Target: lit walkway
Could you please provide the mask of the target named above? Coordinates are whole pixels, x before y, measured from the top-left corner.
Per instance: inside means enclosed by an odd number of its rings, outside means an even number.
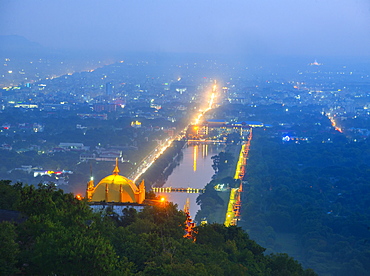
[[[238,188],[232,188],[230,193],[230,197],[227,210],[226,213],[225,223],[224,223],[226,226],[235,225],[235,221],[234,220],[235,216],[234,211],[234,206],[236,202],[236,195],[238,191]]]
[[[237,225],[237,222],[240,218],[241,196],[242,188],[242,183],[245,173],[246,164],[250,146],[250,142],[252,138],[252,128],[251,130],[248,139],[242,146],[239,156],[235,172],[234,179],[238,179],[240,182],[239,188],[232,188],[231,191],[224,224],[227,226],[233,225]]]

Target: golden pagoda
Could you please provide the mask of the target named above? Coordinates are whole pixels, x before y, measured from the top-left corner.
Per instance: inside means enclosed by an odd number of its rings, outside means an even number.
[[[116,164],[112,174],[104,178],[95,186],[92,177],[87,186],[86,193],[86,197],[89,201],[94,202],[99,202],[103,201],[107,202],[134,203],[142,204],[145,199],[145,190],[144,179],[138,186],[131,180],[119,174],[118,158],[116,158]]]

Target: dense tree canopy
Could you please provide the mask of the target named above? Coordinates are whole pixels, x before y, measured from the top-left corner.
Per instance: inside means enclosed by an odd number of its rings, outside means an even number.
[[[312,270],[303,270],[301,265],[285,254],[265,256],[263,248],[250,239],[240,227],[226,227],[217,223],[198,227],[197,242],[183,238],[185,214],[177,209],[172,203],[145,207],[143,211],[137,214],[133,209],[125,210],[121,215],[110,212],[105,214],[93,213],[86,201],[79,201],[71,194],[67,194],[50,186],[41,185],[37,188],[32,186],[13,185],[6,181],[0,181],[1,208],[17,211],[24,219],[11,222],[7,221],[0,223],[0,275],[30,275],[316,275]]]
[[[271,252],[287,252],[297,258],[306,266],[314,268],[317,272],[329,275],[348,275],[348,268],[352,266],[352,275],[366,275],[369,268],[368,255],[369,247],[367,242],[370,238],[369,226],[370,218],[369,200],[370,166],[370,144],[368,140],[356,143],[346,141],[341,133],[337,133],[338,139],[332,139],[321,142],[286,143],[279,139],[272,137],[271,133],[263,130],[255,131],[251,146],[250,155],[248,161],[244,199],[245,204],[242,215],[245,219],[239,224],[250,233],[251,237],[255,239]]]

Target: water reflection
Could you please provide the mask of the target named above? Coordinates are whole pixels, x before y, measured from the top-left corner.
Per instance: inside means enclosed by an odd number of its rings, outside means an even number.
[[[193,152],[193,171],[195,172],[197,170],[197,166],[198,150],[198,145],[194,145],[193,148],[194,149]]]
[[[185,148],[183,150],[183,158],[180,163],[180,165],[175,168],[163,186],[164,187],[189,188],[187,187],[196,188],[204,188],[206,184],[210,182],[214,171],[212,167],[213,161],[211,157],[217,154],[224,149],[224,144],[199,144],[190,144]],[[198,211],[199,207],[196,203],[196,199],[199,194],[183,193],[158,193],[162,196],[166,197],[168,201],[171,201],[178,204],[179,209],[183,209],[188,197],[190,201],[190,215],[194,218],[197,211]]]

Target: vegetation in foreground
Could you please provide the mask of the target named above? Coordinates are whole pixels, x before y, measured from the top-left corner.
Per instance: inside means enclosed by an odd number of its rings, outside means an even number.
[[[72,194],[68,194],[49,186],[24,186],[18,183],[13,185],[8,181],[0,181],[0,207],[2,214],[19,215],[14,221],[4,221],[0,223],[0,275],[170,275],[317,275],[311,270],[304,270],[297,261],[285,254],[264,255],[264,249],[249,238],[247,234],[239,227],[228,227],[218,224],[210,224],[197,228],[196,242],[183,238],[185,214],[177,209],[172,203],[156,206],[147,207],[140,213],[130,209],[119,215],[114,213],[101,214],[92,212],[87,203],[76,199]]]

